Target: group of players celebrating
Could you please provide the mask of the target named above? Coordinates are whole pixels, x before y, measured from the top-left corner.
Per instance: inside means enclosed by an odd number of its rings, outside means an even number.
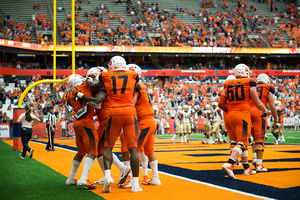
[[[115,164],[121,172],[118,184],[119,188],[131,188],[131,192],[139,192],[143,190],[139,184],[139,162],[141,161],[143,172],[143,185],[161,185],[158,174],[158,162],[154,152],[154,136],[156,129],[156,123],[150,97],[147,92],[146,86],[139,82],[141,71],[140,67],[134,64],[126,65],[125,59],[120,56],[113,56],[108,65],[109,71],[102,67],[91,68],[88,72],[86,79],[76,74],[70,76],[68,81],[70,92],[64,94],[63,100],[73,107],[75,120],[74,126],[78,151],[74,158],[70,174],[65,184],[84,186],[91,189],[96,189],[95,184],[103,184],[103,193],[109,192],[114,181],[111,175],[111,164]],[[239,64],[234,69],[234,74],[227,77],[223,90],[221,90],[218,102],[214,102],[206,105],[202,114],[204,118],[204,130],[203,143],[214,143],[211,136],[215,135],[215,143],[222,141],[219,128],[223,120],[223,132],[229,134],[230,142],[231,156],[222,167],[230,179],[236,179],[233,170],[233,166],[238,166],[240,156],[244,169],[244,175],[250,175],[268,170],[262,164],[265,135],[267,128],[267,110],[265,106],[269,105],[272,116],[271,131],[276,138],[277,144],[280,131],[280,102],[274,100],[275,89],[270,83],[269,75],[261,74],[256,79],[249,78],[249,68],[243,64]],[[177,134],[181,134],[181,142],[189,143],[188,139],[191,132],[191,113],[187,106],[178,106],[176,117],[176,132],[171,140],[173,143]],[[105,177],[92,184],[88,179],[88,174],[93,164],[96,157]],[[119,136],[121,141],[122,162],[111,152]],[[251,169],[248,162],[248,148],[250,134],[254,140],[251,144],[253,151],[253,163],[255,170]],[[84,156],[85,156],[81,178],[77,182],[75,175]],[[99,129],[95,129],[93,115],[97,115],[99,122]],[[147,175],[148,158],[152,172],[152,179]]]
[[[121,172],[118,184],[118,188],[131,188],[131,192],[139,192],[143,190],[139,184],[139,164],[141,160],[143,171],[143,185],[161,185],[158,173],[158,162],[154,150],[154,136],[156,128],[156,122],[154,118],[154,112],[145,85],[139,82],[141,71],[140,67],[134,64],[126,65],[125,59],[120,56],[113,56],[108,65],[109,71],[102,67],[91,68],[87,73],[87,77],[84,78],[76,74],[71,75],[68,80],[70,92],[63,95],[63,101],[73,107],[75,120],[74,126],[78,151],[74,158],[70,174],[66,182],[67,185],[75,185],[84,186],[90,189],[96,189],[95,184],[104,184],[102,193],[107,193],[111,191],[111,186],[114,182],[111,173],[111,167],[112,163],[116,165]],[[96,157],[105,177],[92,184],[88,179],[88,174]],[[116,155],[111,152],[118,137],[120,137],[121,143],[122,158],[123,162],[120,161]],[[84,156],[83,169],[81,177],[78,181],[74,178],[81,162]],[[97,115],[99,123],[99,127],[96,131],[93,115]],[[152,179],[149,178],[147,171],[148,159],[152,172]]]

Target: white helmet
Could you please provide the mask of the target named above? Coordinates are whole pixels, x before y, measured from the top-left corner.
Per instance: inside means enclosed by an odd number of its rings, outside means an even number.
[[[134,64],[130,64],[126,65],[126,70],[131,71],[136,71],[134,72],[138,73],[139,77],[141,77],[141,69],[138,65]]]
[[[235,80],[236,79],[234,75],[229,75],[226,79],[226,81],[231,80]]]
[[[277,100],[276,102],[275,100],[275,105],[279,107],[281,106],[281,102]]]
[[[183,107],[179,106],[178,105],[177,110],[181,110],[182,108]]]
[[[185,105],[183,107],[184,110],[188,109],[188,107],[189,106]]]
[[[105,67],[99,66],[98,67],[101,73],[103,72],[107,72],[108,71]]]
[[[236,66],[233,71],[234,71],[234,76],[236,77],[240,77],[249,78],[249,73],[250,75],[249,71],[250,71],[247,65],[243,64],[240,64],[236,65]]]
[[[214,106],[218,106],[218,103],[216,102],[212,102],[211,105]]]
[[[91,77],[93,80],[93,81],[98,82],[99,78],[99,76],[101,73],[100,69],[98,67],[94,67],[90,69],[89,69],[87,73],[87,77]]]
[[[207,104],[203,107],[207,110],[209,110],[211,106],[208,104]]]
[[[260,74],[257,78],[257,83],[259,83],[270,84],[270,80],[268,75],[263,73],[264,74]]]
[[[108,66],[110,71],[126,70],[126,62],[124,58],[120,56],[115,56],[111,58],[109,62],[109,65]]]
[[[68,80],[69,89],[72,89],[77,86],[80,86],[83,82],[84,81],[82,76],[77,74],[74,74],[70,76]]]

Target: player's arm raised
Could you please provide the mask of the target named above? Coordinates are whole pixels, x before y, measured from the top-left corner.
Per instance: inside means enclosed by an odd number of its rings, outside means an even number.
[[[228,97],[224,89],[221,96],[221,97],[218,102],[218,104],[219,108],[220,108],[224,111],[228,113],[228,108],[226,104]]]
[[[256,87],[251,87],[250,90],[250,96],[253,102],[258,109],[262,111],[264,116],[268,115],[267,114],[267,111],[264,105],[260,100],[257,94]]]
[[[277,112],[275,104],[274,97],[275,89],[273,93],[273,91],[272,89],[268,94],[268,100],[272,115],[275,121],[277,122],[278,120]],[[272,87],[269,89],[273,88],[274,89],[274,87]]]

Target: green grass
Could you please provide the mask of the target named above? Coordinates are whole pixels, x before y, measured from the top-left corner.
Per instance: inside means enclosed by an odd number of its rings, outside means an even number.
[[[300,144],[300,132],[289,131],[285,131],[283,134],[286,141],[285,143],[298,144]],[[190,139],[198,140],[202,140],[203,136],[203,134],[194,134],[190,136]],[[271,134],[273,133],[267,133],[268,138],[267,139],[265,142],[273,142],[274,138],[275,137]],[[167,135],[157,135],[154,137],[159,138],[170,138],[174,135],[173,134],[169,134]],[[177,136],[176,139],[179,139],[179,136]]]
[[[0,142],[0,199],[5,200],[9,199],[16,200],[14,199],[47,200],[84,199],[103,199],[103,198],[85,188],[74,186],[65,186],[66,177],[45,165],[32,158],[31,160],[27,155],[23,161],[19,156],[20,151],[13,151],[11,146],[1,141]]]

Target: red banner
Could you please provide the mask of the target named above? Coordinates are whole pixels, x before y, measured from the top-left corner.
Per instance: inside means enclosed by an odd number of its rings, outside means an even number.
[[[227,76],[231,74],[233,74],[233,70],[142,70],[142,75],[145,76],[156,76],[154,75],[161,76],[190,76],[190,75],[194,76],[194,75],[198,76],[202,75],[213,76]],[[35,75],[38,73],[42,76],[53,76],[53,70],[51,69],[47,70],[43,69],[25,69],[27,70],[19,69],[21,70],[0,67],[0,74],[9,75],[26,76],[30,76]],[[257,76],[258,75],[262,73],[266,73],[270,76],[293,76],[298,75],[300,74],[300,70],[252,70],[251,73]],[[68,76],[72,74],[72,70],[56,70],[56,75],[59,76],[64,76],[62,75]],[[83,76],[86,76],[88,70],[76,70],[76,74],[79,74]]]
[[[300,54],[300,48],[252,48],[218,47],[165,47],[141,46],[115,46],[109,45],[105,46],[85,45],[76,45],[75,50],[77,52],[110,52],[145,53],[187,53],[192,54],[197,53],[232,54]],[[25,50],[46,51],[53,51],[53,45],[43,45],[30,43],[20,42],[10,40],[0,39],[0,46],[25,49]],[[56,50],[59,52],[72,52],[72,46],[68,45],[57,45]]]

